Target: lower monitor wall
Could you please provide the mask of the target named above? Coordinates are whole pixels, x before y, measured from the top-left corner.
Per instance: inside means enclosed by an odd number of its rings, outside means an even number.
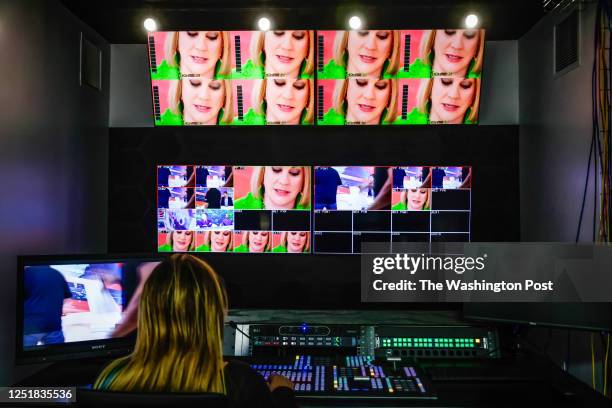
[[[376,165],[383,166],[406,165],[473,166],[471,231],[473,241],[519,241],[518,126],[460,126],[368,127],[351,126],[339,127],[234,127],[110,128],[109,175],[108,249],[110,253],[130,252],[134,253],[157,252],[156,165],[163,164],[277,165]],[[359,307],[359,279],[360,257],[356,255],[334,255],[316,254],[301,256],[286,255],[210,254],[209,258],[220,271],[232,274],[230,289],[236,294],[233,307],[271,307],[269,294],[283,298],[287,307],[310,307],[314,304],[337,306],[341,303],[346,308]],[[258,289],[273,280],[275,288],[254,298],[248,285],[257,285]],[[337,298],[337,293],[345,293],[343,300]]]

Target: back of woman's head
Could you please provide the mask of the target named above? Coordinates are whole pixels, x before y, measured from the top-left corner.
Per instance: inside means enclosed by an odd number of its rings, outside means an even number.
[[[198,258],[187,254],[175,254],[166,259],[157,266],[145,284],[139,306],[138,324],[139,340],[138,344],[152,353],[151,358],[156,353],[171,351],[174,347],[185,352],[205,352],[208,347],[215,345],[210,343],[221,341],[223,330],[224,315],[227,308],[227,297],[221,280],[210,265]]]
[[[138,320],[138,334],[134,351],[127,359],[107,368],[100,378],[105,377],[122,362],[126,364],[107,387],[114,390],[133,390],[207,392],[224,393],[222,342],[224,316],[227,309],[227,296],[220,278],[206,262],[187,254],[174,254],[160,263],[151,274],[144,285],[139,305]]]

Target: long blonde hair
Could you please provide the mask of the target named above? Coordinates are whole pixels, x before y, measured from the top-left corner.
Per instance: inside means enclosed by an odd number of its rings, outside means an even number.
[[[437,30],[425,30],[425,31],[421,39],[420,48],[420,55],[422,59],[428,62],[433,66],[434,46]],[[480,74],[482,70],[483,58],[484,53],[485,33],[485,29],[478,29],[479,42],[476,54],[473,58],[474,62],[471,72],[475,74]]]
[[[422,79],[419,88],[417,95],[417,108],[421,113],[429,115],[429,109],[428,105],[430,101],[433,85],[434,78],[427,79]],[[478,121],[480,96],[480,78],[464,78],[467,79],[473,79],[475,88],[473,101],[469,107],[469,114],[467,117],[467,121],[474,122]],[[462,78],[452,77],[455,79],[460,79]]]
[[[173,114],[183,114],[181,109],[182,95],[182,79],[177,80],[171,80],[167,95],[169,108]],[[223,116],[217,120],[220,123],[228,124],[232,122],[234,114],[233,109],[233,93],[230,80],[223,79],[225,80],[220,80],[223,84],[225,95],[225,101],[223,107]]]
[[[261,31],[257,31],[252,34],[251,39],[250,48],[251,58],[255,66],[262,67],[265,65],[265,61],[259,56],[264,52],[265,44],[265,32]],[[314,30],[307,30],[308,46],[308,51],[305,60],[304,68],[302,72],[305,75],[312,76],[314,69]]]
[[[224,319],[228,306],[227,295],[222,281],[209,264],[189,254],[174,254],[160,263],[153,271],[144,285],[138,311],[138,333],[135,348],[131,355],[115,361],[105,368],[94,384],[94,389],[102,388],[120,391],[203,392],[226,393],[222,344]],[[108,381],[115,371],[117,375]]]
[[[346,67],[347,65],[347,50],[349,31],[336,31],[333,50],[333,58],[336,65]],[[386,68],[385,72],[381,72],[381,78],[386,74],[392,76],[396,74],[399,68],[400,60],[400,30],[391,30],[392,42],[392,46],[391,53],[388,59],[389,62]]]
[[[254,166],[250,182],[250,191],[253,197],[264,200],[262,195],[266,193],[263,190],[263,183],[265,170],[265,166]],[[300,201],[295,203],[295,208],[299,204],[301,207],[310,208],[310,167],[301,167],[303,175],[303,184],[300,193]]]
[[[264,103],[267,86],[267,80],[273,78],[267,78],[265,79],[259,79],[253,80],[254,85],[251,97],[255,112],[261,115],[266,113],[264,109]],[[300,122],[306,124],[313,124],[314,118],[314,79],[301,79],[307,82],[309,89],[308,95],[309,100],[305,108],[305,112],[300,119]]]
[[[180,55],[178,51],[179,32],[169,32],[166,36],[164,47],[166,57],[165,59],[168,65],[172,67],[179,67],[176,60],[176,56]],[[227,32],[221,31],[220,32],[223,50],[220,59],[221,63],[218,74],[224,76],[229,75],[230,71],[230,46],[229,35]]]
[[[390,79],[381,79],[390,81],[391,90],[386,108],[386,113],[381,116],[380,123],[390,123],[394,122],[398,115],[397,102],[398,83],[397,79],[394,78]],[[352,78],[348,79],[335,81],[336,84],[332,98],[335,112],[345,116],[346,115],[345,102],[347,94],[348,85],[348,81],[353,80],[357,80],[357,78]],[[367,80],[375,80],[371,78]],[[337,82],[342,82],[341,84]]]

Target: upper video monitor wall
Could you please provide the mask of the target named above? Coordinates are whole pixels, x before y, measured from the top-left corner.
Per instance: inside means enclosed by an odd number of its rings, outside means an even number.
[[[314,32],[306,30],[262,31],[202,31],[158,32],[149,35],[149,52],[156,125],[262,125],[271,124],[294,125],[310,125],[314,123]]]
[[[280,30],[266,32],[250,31],[191,31],[150,33],[148,41],[155,124],[161,126],[216,125],[350,125],[473,124],[478,122],[485,31],[481,29],[439,29],[435,30],[378,30],[344,31]]]

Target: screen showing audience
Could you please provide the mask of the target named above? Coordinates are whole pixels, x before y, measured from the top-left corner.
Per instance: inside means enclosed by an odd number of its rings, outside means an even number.
[[[266,31],[190,31],[149,33],[148,44],[153,100],[154,121],[157,126],[253,125],[407,125],[430,124],[477,124],[485,38],[485,29],[388,30],[387,29],[347,31],[280,30]]]
[[[405,247],[404,243],[465,242],[470,240],[471,189],[472,167],[414,166],[384,167],[380,166],[316,166],[314,170],[314,220],[313,253],[362,253],[371,250],[364,250],[362,244],[376,244],[374,251],[386,253],[402,252]]]
[[[311,168],[307,166],[220,166],[198,165],[170,165],[158,167],[157,199],[158,203],[158,252],[287,253],[307,253],[311,251]]]

